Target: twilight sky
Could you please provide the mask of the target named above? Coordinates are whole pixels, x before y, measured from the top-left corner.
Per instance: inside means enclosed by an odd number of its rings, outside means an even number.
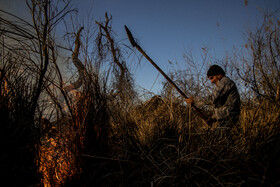
[[[175,69],[185,70],[187,67],[182,56],[185,51],[192,50],[194,57],[198,64],[201,62],[200,56],[201,48],[206,47],[214,60],[222,60],[227,54],[231,54],[233,47],[240,48],[244,47],[245,42],[244,37],[244,33],[250,28],[255,28],[257,24],[262,22],[262,16],[264,12],[272,12],[280,8],[280,0],[72,0],[73,6],[78,9],[80,17],[93,16],[93,20],[104,20],[104,15],[106,11],[113,16],[113,29],[117,35],[115,39],[121,43],[129,45],[124,28],[124,24],[128,26],[135,38],[139,41],[141,46],[154,61],[167,73]],[[161,89],[161,84],[164,79],[160,74],[157,80],[158,73],[156,69],[143,58],[140,66],[132,65],[132,72],[136,79],[136,85],[150,91],[157,93]],[[23,0],[0,0],[0,8],[23,17],[26,13],[26,6]],[[171,65],[168,61],[177,62],[178,66]],[[129,64],[138,63],[131,60]]]

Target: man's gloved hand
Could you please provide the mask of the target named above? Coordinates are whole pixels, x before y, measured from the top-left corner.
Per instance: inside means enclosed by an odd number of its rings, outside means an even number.
[[[188,103],[188,104],[192,106],[193,104],[194,106],[194,98],[192,97],[190,97],[184,100]]]

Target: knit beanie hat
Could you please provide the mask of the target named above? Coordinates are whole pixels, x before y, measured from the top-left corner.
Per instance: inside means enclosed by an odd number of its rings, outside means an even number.
[[[209,69],[207,73],[207,77],[218,75],[222,75],[225,76],[225,72],[224,71],[220,66],[216,65],[212,65]]]

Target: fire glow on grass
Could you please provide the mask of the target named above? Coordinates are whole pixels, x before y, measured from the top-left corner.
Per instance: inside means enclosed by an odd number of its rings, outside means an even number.
[[[78,175],[81,171],[80,167],[77,160],[79,154],[79,150],[83,147],[84,135],[83,136],[84,129],[81,123],[84,121],[85,115],[87,112],[87,106],[86,101],[79,104],[79,100],[81,99],[80,94],[75,92],[75,93],[71,98],[71,102],[73,105],[72,111],[73,117],[68,116],[51,123],[47,121],[47,129],[51,129],[49,131],[41,141],[41,145],[39,146],[38,163],[39,171],[42,175],[42,179],[41,183],[46,187],[57,186],[62,186],[66,182],[71,180],[73,176]],[[83,109],[80,108],[82,105]]]
[[[42,144],[39,149],[39,171],[42,175],[42,183],[45,187],[58,186],[62,186],[66,181],[71,179],[73,176],[79,172],[77,168],[75,156],[75,151],[76,147],[71,142],[72,138],[74,137],[72,132],[68,130],[68,132],[64,133],[55,133],[55,136],[51,137],[46,137],[42,142]]]

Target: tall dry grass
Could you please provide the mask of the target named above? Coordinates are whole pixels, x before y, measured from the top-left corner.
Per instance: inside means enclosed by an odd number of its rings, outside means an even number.
[[[55,45],[51,42],[49,57],[53,61],[44,73],[40,72],[41,61],[34,63],[35,58],[29,58],[13,51],[4,39],[8,35],[2,35],[1,46],[1,62],[0,86],[1,144],[4,150],[1,154],[1,162],[7,184],[14,186],[22,185],[53,186],[242,186],[262,185],[273,186],[279,185],[279,131],[279,72],[279,39],[277,21],[273,24],[269,21],[254,34],[250,34],[247,56],[227,58],[226,63],[221,64],[230,74],[239,76],[238,83],[242,97],[242,109],[239,123],[235,125],[229,136],[222,136],[206,126],[198,116],[186,105],[169,84],[164,84],[161,95],[142,101],[138,96],[122,48],[114,38],[111,25],[112,17],[105,15],[105,22],[96,22],[100,32],[96,35],[95,49],[91,51],[82,45],[79,58],[83,56],[85,68],[84,81],[76,97],[72,98],[69,93],[63,91],[63,82],[58,66],[56,66]],[[210,59],[205,57],[201,67],[197,67],[192,57],[187,53],[185,57],[187,64],[191,67],[188,71],[174,72],[170,75],[179,86],[189,95],[204,97],[211,93],[211,88],[204,76]],[[26,47],[25,54],[34,54],[21,40],[15,43]],[[66,102],[67,113],[63,109],[65,103],[60,103],[59,96],[62,92]],[[201,107],[205,113],[210,114],[211,107]],[[44,81],[42,87],[38,88],[39,79]],[[237,65],[238,60],[243,61],[244,66]],[[93,42],[81,40],[81,44]],[[1,22],[9,23],[4,18]]]

